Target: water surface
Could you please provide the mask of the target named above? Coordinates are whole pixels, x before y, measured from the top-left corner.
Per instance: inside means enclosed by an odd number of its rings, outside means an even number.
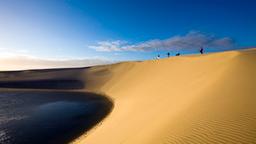
[[[112,103],[107,99],[101,96],[89,93],[69,92],[0,92],[0,144],[28,144],[63,143],[67,143],[81,135],[100,121],[111,111]]]

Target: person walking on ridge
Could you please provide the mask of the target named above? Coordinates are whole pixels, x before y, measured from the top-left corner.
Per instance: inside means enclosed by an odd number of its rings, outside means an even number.
[[[159,60],[160,59],[160,55],[158,53],[157,59]]]
[[[203,47],[201,47],[200,52],[202,55],[204,52],[204,51]]]

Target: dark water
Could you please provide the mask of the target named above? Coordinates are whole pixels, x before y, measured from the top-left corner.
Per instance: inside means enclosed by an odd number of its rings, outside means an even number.
[[[111,111],[112,103],[108,99],[94,94],[73,92],[0,92],[0,144],[26,144],[67,143],[74,139],[85,132],[101,120]]]

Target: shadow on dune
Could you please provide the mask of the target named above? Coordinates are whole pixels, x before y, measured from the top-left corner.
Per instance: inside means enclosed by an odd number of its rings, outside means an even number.
[[[13,81],[0,81],[0,88],[20,88],[37,89],[80,89],[84,88],[85,84],[82,81],[78,80],[60,79],[52,79],[50,80],[31,80]]]

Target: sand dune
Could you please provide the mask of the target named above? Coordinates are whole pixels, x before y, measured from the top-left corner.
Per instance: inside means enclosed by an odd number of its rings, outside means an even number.
[[[256,54],[256,49],[249,49],[241,51],[233,51],[203,55],[198,55],[175,57],[159,60],[155,60],[140,62],[128,62],[104,66],[100,66],[84,69],[72,69],[44,71],[28,71],[8,73],[0,73],[1,81],[18,81],[31,80],[72,79],[82,81],[84,85],[83,91],[88,91],[105,94],[114,101],[114,107],[112,111],[106,119],[88,133],[77,139],[74,143],[101,144],[105,143],[110,144],[154,144],[163,143],[163,144],[176,143],[256,143]]]

